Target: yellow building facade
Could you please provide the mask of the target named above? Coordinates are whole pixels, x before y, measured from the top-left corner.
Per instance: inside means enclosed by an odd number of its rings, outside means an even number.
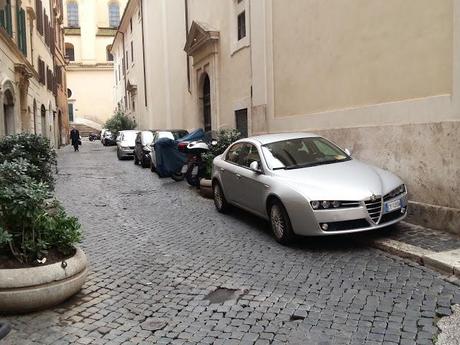
[[[56,99],[59,91],[65,92],[65,63],[57,64],[54,57],[59,45],[63,46],[62,35],[62,7],[60,1],[22,0],[0,0],[0,105],[0,136],[25,132],[40,134],[50,139],[52,145],[56,147],[67,142],[68,123],[65,113],[57,106]]]
[[[113,84],[114,80],[113,71],[113,59],[110,51],[113,38],[117,30],[120,19],[125,7],[126,0],[66,0],[64,8],[65,18],[65,43],[66,55],[69,61],[68,72],[68,87],[70,91],[69,100],[69,115],[71,122],[85,124],[96,129],[100,129],[107,119],[113,115]]]

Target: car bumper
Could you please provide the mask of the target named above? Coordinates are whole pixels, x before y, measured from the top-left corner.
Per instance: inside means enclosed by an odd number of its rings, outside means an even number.
[[[295,234],[310,236],[324,236],[355,233],[376,230],[390,226],[403,220],[407,215],[407,195],[398,198],[401,200],[401,208],[395,210],[387,213],[383,212],[384,207],[382,206],[382,213],[378,221],[373,221],[369,215],[368,211],[364,203],[360,207],[345,209],[334,209],[313,211],[313,217],[309,219],[314,220],[314,224],[297,219],[293,223]],[[303,224],[311,224],[307,227]],[[389,200],[390,202],[395,200]]]

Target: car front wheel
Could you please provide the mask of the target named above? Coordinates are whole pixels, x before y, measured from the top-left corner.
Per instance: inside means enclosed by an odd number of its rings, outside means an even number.
[[[216,208],[218,212],[222,213],[226,213],[230,208],[230,204],[228,204],[222,189],[219,183],[217,182],[213,184],[213,189],[214,203]]]
[[[289,217],[285,208],[280,201],[276,200],[277,201],[272,202],[270,208],[270,222],[271,228],[276,240],[280,243],[286,245],[291,243],[294,237],[294,235]]]

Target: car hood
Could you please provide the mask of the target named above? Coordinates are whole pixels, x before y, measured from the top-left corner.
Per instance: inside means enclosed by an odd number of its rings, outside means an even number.
[[[379,168],[361,162],[356,160],[291,170],[278,170],[274,172],[274,178],[287,185],[304,195],[308,200],[338,200],[347,201],[368,199],[371,195],[382,196],[388,193],[403,183],[401,179],[394,174]]]

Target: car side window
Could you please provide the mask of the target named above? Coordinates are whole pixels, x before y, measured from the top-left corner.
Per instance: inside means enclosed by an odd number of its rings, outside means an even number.
[[[246,145],[245,143],[239,158],[238,165],[248,168],[249,168],[251,163],[255,161],[260,162],[260,156],[256,147],[256,146],[247,143]]]
[[[238,164],[239,158],[240,156],[244,145],[240,143],[232,146],[227,153],[225,160],[228,162]]]

